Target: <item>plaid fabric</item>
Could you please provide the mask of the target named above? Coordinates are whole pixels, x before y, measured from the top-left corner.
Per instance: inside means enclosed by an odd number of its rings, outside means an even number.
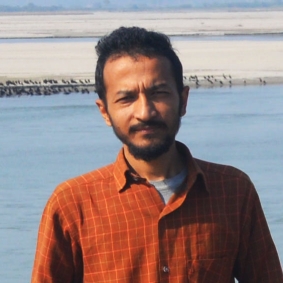
[[[188,169],[188,177],[180,194],[172,196],[167,205],[163,203],[157,191],[146,180],[131,174],[121,150],[115,163],[65,182],[57,187],[46,205],[41,221],[32,278],[32,283],[63,282],[61,283],[120,282],[126,283],[141,282],[146,283],[155,282],[227,283],[234,282],[234,276],[242,283],[282,283],[283,279],[281,266],[256,192],[248,176],[233,167],[214,164],[194,159],[184,145],[178,142],[178,148],[187,157]]]

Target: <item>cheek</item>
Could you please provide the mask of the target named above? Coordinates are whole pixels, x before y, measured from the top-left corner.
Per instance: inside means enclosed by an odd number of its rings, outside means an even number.
[[[128,123],[129,124],[130,123],[132,115],[131,116],[130,106],[129,108],[125,108],[117,110],[113,109],[111,109],[113,110],[108,112],[112,123],[113,124],[117,127],[120,128],[126,127]]]
[[[161,104],[156,107],[156,109],[160,116],[164,118],[168,118],[170,119],[176,115],[180,116],[179,115],[180,109],[179,101],[177,104],[176,101],[170,101],[170,102],[165,104]]]

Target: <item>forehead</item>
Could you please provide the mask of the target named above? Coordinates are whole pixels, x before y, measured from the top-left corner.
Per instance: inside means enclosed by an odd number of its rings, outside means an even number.
[[[110,82],[113,83],[113,79],[121,81],[122,80],[135,79],[150,78],[155,79],[153,78],[159,79],[163,78],[167,80],[173,79],[173,74],[170,61],[166,57],[160,56],[155,56],[149,57],[142,55],[137,55],[133,56],[127,55],[116,55],[109,58],[106,62],[103,72],[104,82],[106,87]]]

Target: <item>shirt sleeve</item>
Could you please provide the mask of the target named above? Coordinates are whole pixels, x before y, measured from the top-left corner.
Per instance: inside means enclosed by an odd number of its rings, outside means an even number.
[[[53,195],[48,202],[44,210],[39,228],[38,239],[32,275],[31,283],[69,283],[82,282],[82,264],[79,245],[73,240],[70,229],[68,225],[67,213],[63,213],[62,207],[67,210],[59,200]]]
[[[282,269],[276,249],[273,241],[261,206],[259,198],[257,193],[252,185],[251,193],[247,201],[248,205],[243,209],[245,216],[245,220],[243,224],[240,241],[239,251],[235,266],[235,277],[238,279],[239,283],[283,283],[283,278]]]

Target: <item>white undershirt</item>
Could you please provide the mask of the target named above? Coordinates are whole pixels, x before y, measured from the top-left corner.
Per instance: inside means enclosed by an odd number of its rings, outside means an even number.
[[[173,193],[175,193],[179,190],[181,185],[185,179],[187,175],[187,170],[185,167],[185,169],[180,172],[180,173],[171,178],[159,181],[149,181],[157,190],[159,193],[165,204],[168,202]]]

